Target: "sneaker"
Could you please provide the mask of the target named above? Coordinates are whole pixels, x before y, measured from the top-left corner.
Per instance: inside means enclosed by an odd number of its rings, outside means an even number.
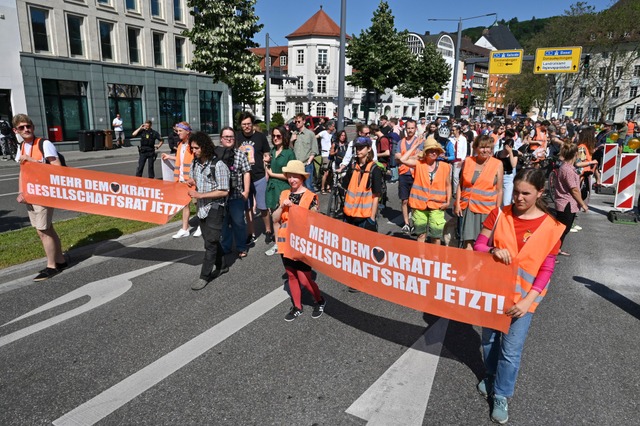
[[[574,224],[573,227],[574,228],[578,231],[581,231],[583,228],[581,226],[577,225]]]
[[[46,280],[56,275],[61,272],[58,269],[46,267],[45,269],[41,270],[37,276],[33,279],[34,282],[38,282]]]
[[[198,237],[202,236],[202,233],[201,228],[199,225],[198,227],[195,232],[194,231],[193,237]]]
[[[493,378],[491,377],[486,377],[480,381],[477,386],[478,391],[483,397],[488,398],[489,394],[493,393]]]
[[[577,231],[579,230],[574,227],[573,226],[570,230],[570,232],[575,233],[579,232]]]
[[[68,268],[68,264],[66,261],[62,263],[56,263],[56,269],[61,272],[62,271]]]
[[[186,237],[188,237],[190,234],[188,230],[180,229],[177,233],[172,236],[173,239],[178,239]]]
[[[251,245],[254,244],[257,239],[256,235],[254,234],[250,234],[247,238],[246,243],[247,245]]]
[[[406,224],[402,227],[401,231],[407,234],[410,234],[411,230],[411,228],[409,224]]]
[[[491,420],[500,424],[505,424],[508,420],[508,405],[507,398],[503,397],[496,396],[494,399],[493,407],[491,415]]]
[[[290,322],[294,320],[298,317],[302,315],[302,310],[294,306],[293,305],[289,312],[285,316],[285,321]]]
[[[312,314],[312,318],[318,318],[323,315],[324,310],[326,305],[326,300],[323,299],[315,305]]]
[[[272,247],[265,251],[265,253],[267,256],[271,256],[277,254],[278,252],[278,250],[277,243],[274,243]]]
[[[209,281],[209,280],[201,278],[200,278],[194,282],[191,287],[192,290],[200,290],[204,288],[208,285]]]
[[[224,267],[217,269],[216,269],[212,272],[211,277],[212,280],[217,278],[224,274],[229,272],[229,267],[225,266]]]
[[[268,244],[275,241],[274,237],[273,232],[265,232],[265,244]]]
[[[412,224],[410,227],[409,234],[411,235],[415,235],[415,228]]]

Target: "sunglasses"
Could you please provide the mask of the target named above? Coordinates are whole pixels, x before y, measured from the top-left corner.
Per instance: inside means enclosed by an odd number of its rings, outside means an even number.
[[[272,139],[282,139],[282,135],[278,134],[273,134],[272,137]]]
[[[369,136],[370,134],[370,132],[363,132],[363,136]]]
[[[25,130],[26,129],[32,129],[33,126],[31,125],[19,125],[21,126],[17,126],[17,129],[21,131]]]

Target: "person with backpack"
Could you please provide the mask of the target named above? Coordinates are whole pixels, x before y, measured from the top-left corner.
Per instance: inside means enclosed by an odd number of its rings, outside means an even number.
[[[46,255],[47,265],[33,280],[37,282],[46,280],[58,274],[68,266],[63,253],[60,239],[54,228],[52,219],[54,208],[28,204],[21,191],[16,198],[17,202],[25,204],[31,224],[36,230],[41,241]],[[20,135],[23,140],[20,151],[16,155],[16,161],[22,165],[28,162],[32,162],[57,166],[62,166],[58,153],[53,143],[48,140],[34,137],[34,125],[30,117],[25,114],[17,114],[13,119],[13,130],[15,134]]]

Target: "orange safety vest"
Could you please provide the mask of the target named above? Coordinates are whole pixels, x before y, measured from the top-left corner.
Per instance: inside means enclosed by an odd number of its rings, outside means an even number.
[[[194,158],[193,154],[190,149],[188,142],[180,142],[177,147],[175,164],[174,173],[174,181],[179,182],[181,177],[180,173],[182,168],[182,177],[185,182],[188,179],[192,163]],[[184,158],[182,155],[182,146],[184,143],[187,147],[184,153]]]
[[[285,248],[280,246],[286,242],[286,233],[287,223],[289,219],[289,208],[283,206],[280,221],[280,226],[277,237],[278,251],[279,253],[283,253]],[[300,201],[299,206],[304,208],[309,209],[314,199],[317,200],[317,196],[318,195],[307,189],[303,194]],[[291,192],[291,189],[286,189],[280,194],[279,205],[283,204],[284,200],[288,199]]]
[[[398,173],[401,175],[405,174],[410,171],[413,178],[414,176],[415,178],[415,167],[411,167],[406,165],[402,163],[400,163],[398,167]],[[408,151],[407,143],[406,138],[403,138],[400,145],[401,151],[401,155],[402,155]],[[416,135],[413,140],[413,143],[420,143],[420,139]]]
[[[375,162],[369,162],[366,166],[363,172],[360,165],[356,163],[346,193],[344,206],[343,210],[345,215],[356,218],[367,218],[371,217],[373,206],[373,193],[369,186],[370,174]]]
[[[501,161],[493,157],[488,158],[486,163],[475,184],[471,184],[477,162],[475,156],[471,156],[466,158],[460,182],[461,194],[460,206],[463,211],[469,206],[470,210],[475,213],[488,214],[498,205],[496,198],[498,193],[498,189],[494,183]]]
[[[514,229],[514,222],[511,204],[502,208],[502,213],[498,216],[494,230],[493,238],[495,247],[508,250],[512,258],[517,260],[518,269],[513,300],[516,303],[526,296],[531,289],[540,267],[559,240],[566,226],[558,222],[548,215],[539,227],[533,232],[519,252]],[[529,312],[534,312],[538,305],[547,293],[547,287],[541,293],[530,306]]]
[[[447,201],[447,187],[446,189],[447,178],[451,172],[451,167],[448,163],[442,162],[437,162],[437,167],[432,183],[429,177],[429,165],[425,162],[419,161],[416,166],[416,176],[410,192],[408,203],[411,208],[419,210],[427,210],[425,209],[435,210],[440,209]]]
[[[35,160],[39,162],[44,162],[44,154],[40,149],[39,143],[41,139],[42,138],[35,138],[33,142],[32,141],[32,146],[30,156],[31,157]],[[23,142],[21,148],[21,155],[25,155],[25,147],[27,143]]]

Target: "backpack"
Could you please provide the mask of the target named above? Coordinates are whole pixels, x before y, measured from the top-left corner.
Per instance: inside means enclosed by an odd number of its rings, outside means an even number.
[[[43,147],[45,138],[38,138],[37,141],[39,149],[42,154],[46,164],[49,164],[49,162],[44,155],[44,149]],[[58,158],[62,166],[66,167],[67,166],[65,158],[62,154],[58,152]]]
[[[8,122],[4,120],[0,120],[0,133],[4,136],[10,136],[12,133],[12,129],[11,125]]]
[[[213,172],[215,173],[215,168],[218,162],[221,161],[228,167],[230,173],[229,180],[229,184],[230,192],[237,188],[237,172],[234,167],[235,159],[235,148],[227,148],[220,146],[216,146],[214,149],[214,156],[211,161],[211,167]]]

